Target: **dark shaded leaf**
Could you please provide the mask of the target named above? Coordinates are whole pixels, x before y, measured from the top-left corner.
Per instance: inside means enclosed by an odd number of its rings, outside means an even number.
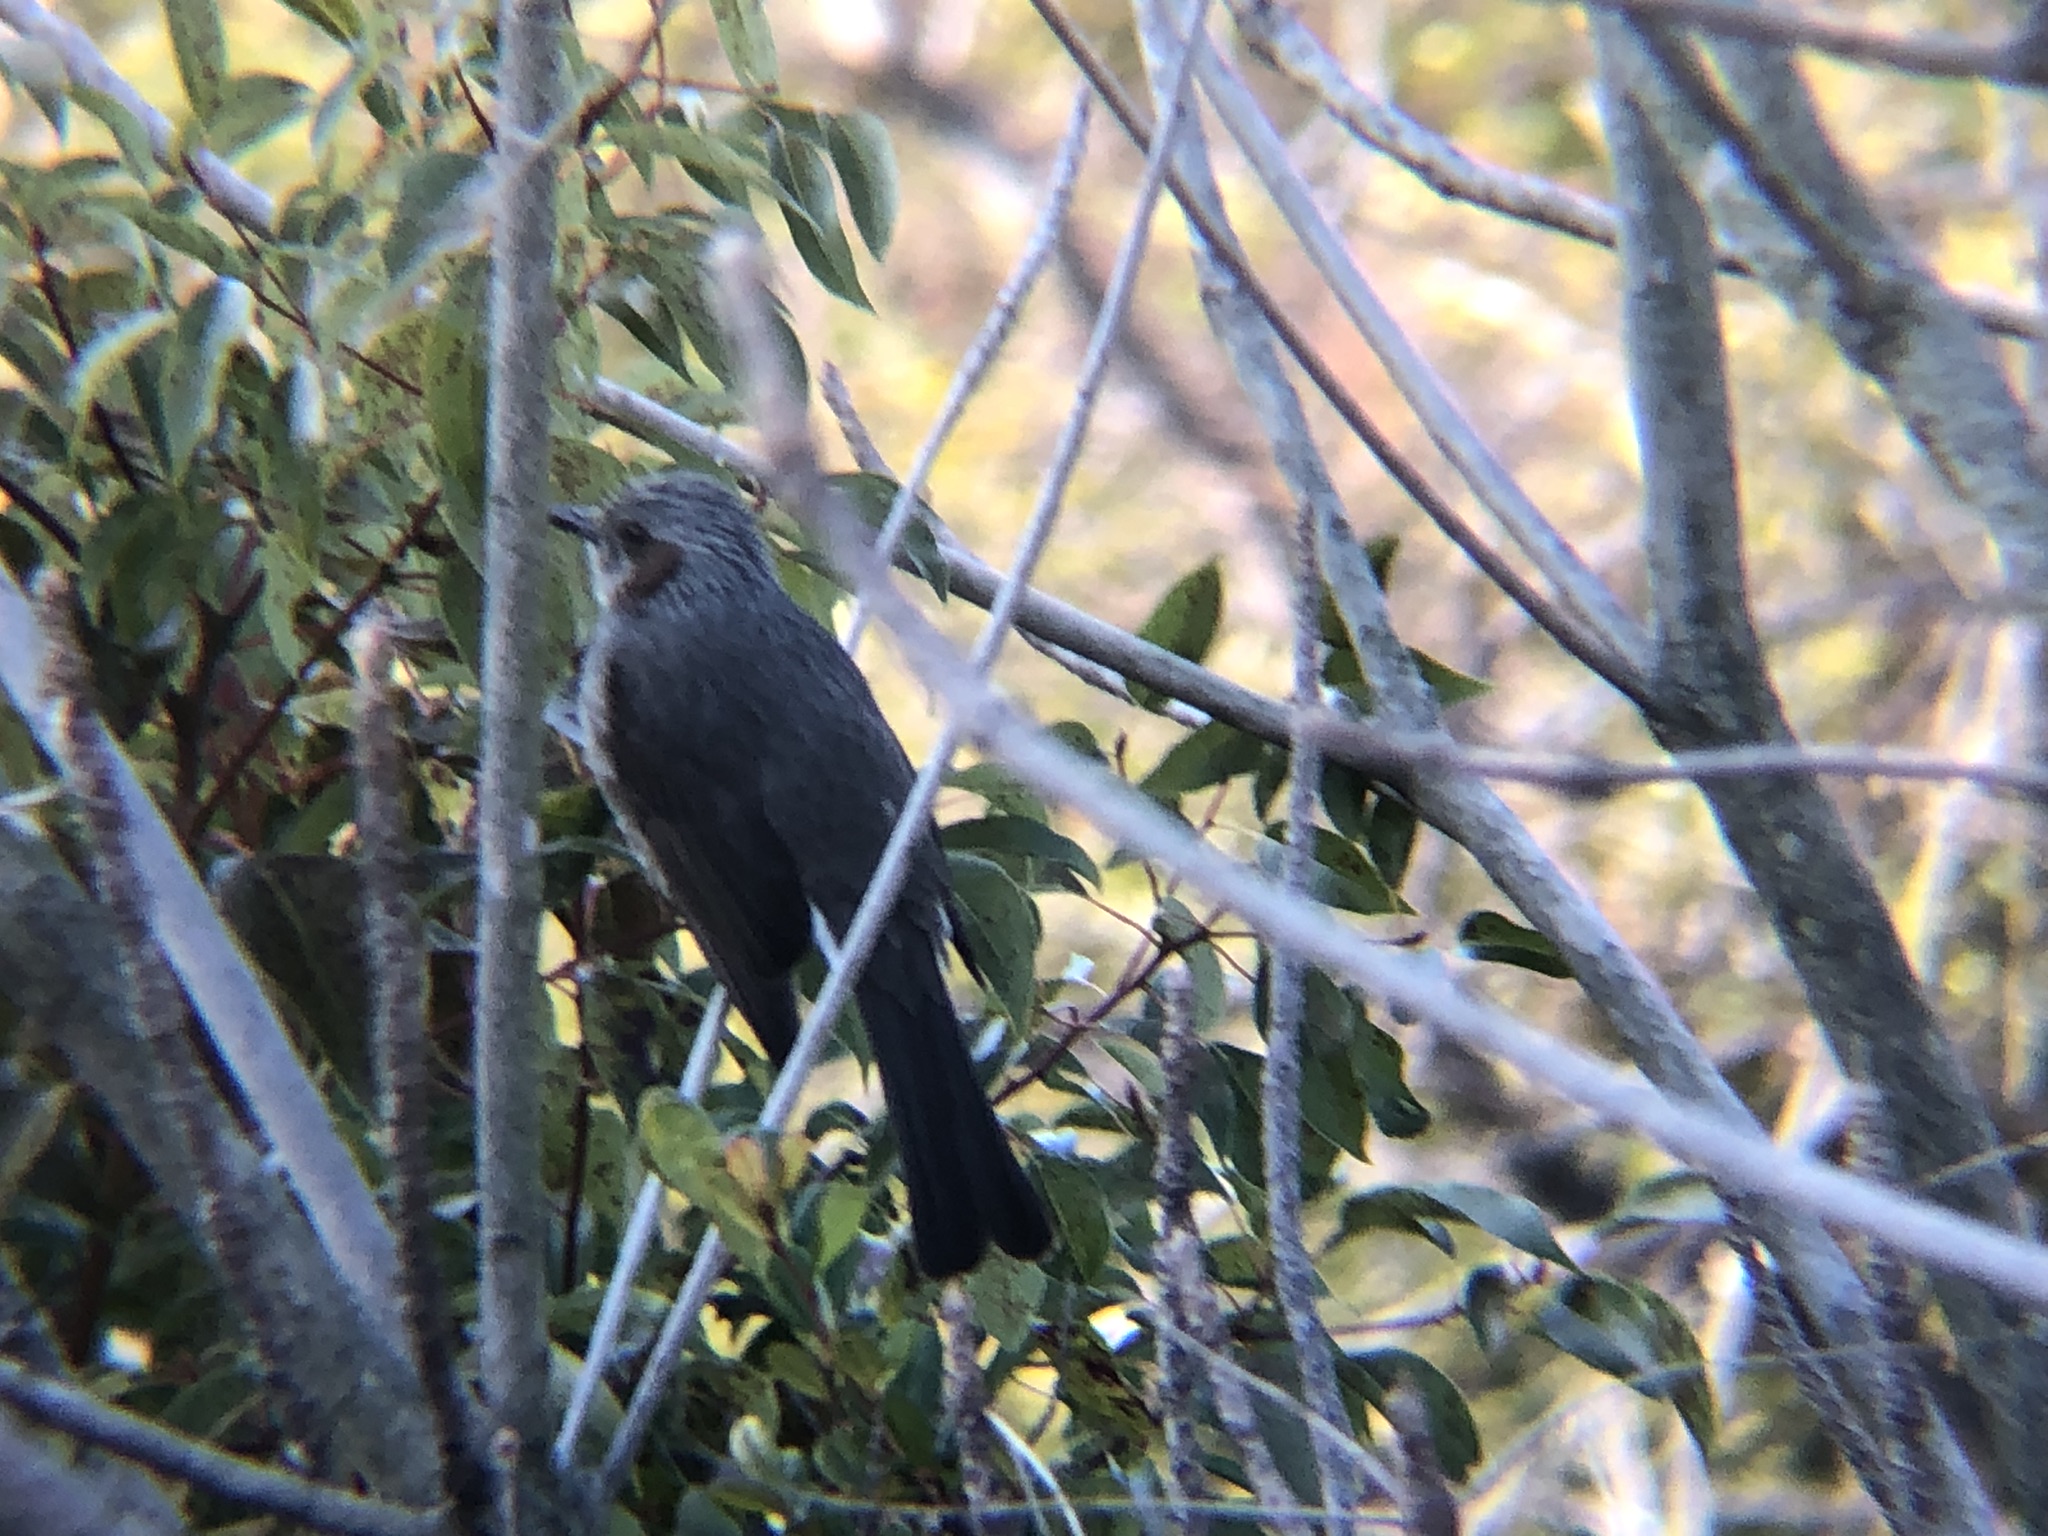
[[[1398,890],[1405,878],[1412,856],[1419,824],[1414,810],[1408,803],[1389,791],[1382,790],[1373,798],[1364,845],[1372,862],[1390,888]]]
[[[1196,790],[1221,783],[1257,768],[1266,751],[1266,743],[1220,721],[1199,727],[1169,749],[1137,788],[1159,801],[1171,803]]]
[[[1565,1281],[1538,1315],[1539,1327],[1559,1348],[1648,1397],[1671,1402],[1703,1454],[1711,1453],[1716,1425],[1716,1411],[1701,1352],[1689,1326],[1668,1301],[1643,1285],[1583,1274]]]
[[[1036,818],[1026,815],[999,815],[952,823],[941,830],[941,842],[950,850],[976,851],[993,855],[1019,857],[1056,868],[1098,886],[1101,877],[1093,861],[1079,845]]]
[[[1353,1357],[1356,1365],[1369,1376],[1381,1395],[1403,1384],[1418,1393],[1426,1407],[1432,1443],[1441,1472],[1454,1481],[1463,1481],[1481,1459],[1482,1447],[1478,1428],[1465,1399],[1448,1377],[1425,1358],[1402,1349],[1381,1349]]]
[[[1179,580],[1167,592],[1138,631],[1139,637],[1190,661],[1203,662],[1212,647],[1220,625],[1224,591],[1220,560],[1213,558]],[[1142,706],[1154,710],[1165,702],[1165,696],[1132,679],[1126,679],[1134,699]]]
[[[943,602],[949,595],[949,572],[934,529],[937,514],[921,497],[899,540],[899,547],[914,571]],[[864,472],[829,475],[828,480],[871,530],[879,533],[901,488],[899,482],[886,475]]]
[[[362,35],[362,19],[352,0],[281,0],[285,7],[318,27],[337,42],[347,48]]]
[[[1034,965],[1039,936],[1038,919],[1029,899],[999,864],[970,853],[948,852],[954,894],[968,932],[969,946],[987,977],[993,998],[1011,1019],[1021,1025],[1031,1020],[1036,983]]]
[[[1110,1212],[1100,1183],[1088,1165],[1062,1157],[1047,1155],[1037,1158],[1034,1165],[1057,1227],[1056,1255],[1063,1256],[1083,1283],[1095,1283],[1109,1257],[1112,1245]]]
[[[406,170],[382,249],[386,276],[395,283],[407,275],[461,215],[464,192],[483,171],[482,163],[476,155],[435,150],[419,157]]]
[[[1572,972],[1569,964],[1545,936],[1498,913],[1482,910],[1468,914],[1459,929],[1460,947],[1473,959],[1511,965],[1553,978],[1570,979]]]
[[[1474,1269],[1467,1278],[1461,1301],[1461,1309],[1481,1348],[1490,1354],[1498,1353],[1510,1340],[1509,1312],[1514,1290],[1505,1271],[1497,1266],[1488,1265]]]
[[[1398,1040],[1368,1020],[1362,1020],[1353,1038],[1352,1052],[1354,1069],[1367,1097],[1369,1111],[1381,1133],[1396,1140],[1420,1137],[1430,1127],[1431,1113],[1411,1092],[1404,1077],[1405,1052]]]

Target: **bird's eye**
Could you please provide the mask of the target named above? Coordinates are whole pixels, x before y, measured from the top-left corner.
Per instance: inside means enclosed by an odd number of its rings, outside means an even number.
[[[649,541],[649,535],[645,526],[637,520],[628,519],[620,524],[615,532],[621,548],[629,555],[635,555],[645,548]]]

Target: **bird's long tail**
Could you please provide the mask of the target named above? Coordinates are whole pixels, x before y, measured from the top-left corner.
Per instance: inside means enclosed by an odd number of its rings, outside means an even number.
[[[1037,1258],[1052,1242],[1046,1211],[1010,1148],[1006,1134],[979,1083],[934,952],[924,933],[897,923],[879,939],[856,992],[902,1152],[918,1261],[927,1273],[939,1278],[972,1269],[989,1243],[1018,1258]]]

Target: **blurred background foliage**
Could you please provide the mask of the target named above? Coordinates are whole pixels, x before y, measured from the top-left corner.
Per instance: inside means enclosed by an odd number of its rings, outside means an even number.
[[[493,111],[487,25],[461,8],[412,12],[347,0],[80,5],[67,12],[181,132],[196,130],[279,204],[275,238],[236,231],[146,161],[132,124],[105,104],[38,102],[32,50],[7,53],[1,556],[77,571],[108,720],[286,1000],[333,1107],[375,1171],[360,960],[353,946],[347,677],[336,642],[372,586],[417,625],[406,655],[415,829],[433,950],[445,1266],[466,1278],[466,925],[481,489],[481,217],[459,217]],[[1685,1530],[1698,1524],[1702,1475],[1746,1529],[1859,1528],[1871,1518],[1788,1382],[1765,1362],[1726,1360],[1735,1277],[1698,1181],[1496,1069],[1317,978],[1311,992],[1310,1236],[1320,1255],[1324,1318],[1361,1431],[1386,1436],[1366,1412],[1398,1378],[1417,1385],[1474,1529],[1623,1528],[1630,1509]],[[764,221],[780,260],[791,340],[842,373],[881,452],[899,470],[1013,259],[1073,96],[1066,58],[1025,5],[822,1],[768,6],[773,52],[715,26],[713,7],[684,4],[661,30],[662,117],[645,82],[595,111],[565,181],[556,496],[598,496],[655,454],[577,409],[578,382],[600,373],[745,437],[695,259],[724,208],[745,203]],[[625,1507],[648,1529],[850,1528],[872,1507],[957,1497],[929,1289],[875,1246],[894,1230],[889,1143],[849,1065],[812,1091],[810,1157],[754,1156],[742,1132],[768,1088],[768,1067],[743,1039],[700,1110],[684,1113],[653,1090],[674,1081],[702,998],[694,954],[628,870],[599,803],[563,752],[550,766],[546,962],[561,1045],[549,1091],[555,1331],[566,1357],[580,1351],[637,1172],[649,1163],[686,1196],[639,1285],[641,1349],[708,1213],[741,1262]],[[1209,1044],[1198,1117],[1210,1269],[1232,1306],[1229,1342],[1252,1369],[1286,1383],[1292,1368],[1268,1295],[1256,1118],[1261,953],[1225,914],[1191,911],[1155,872],[982,765],[963,764],[939,807],[971,918],[1003,960],[988,997],[992,1067],[1058,1216],[1058,1252],[1042,1267],[992,1263],[970,1281],[1000,1408],[1083,1506],[1143,1497],[1156,1452],[1148,1345],[1129,1309],[1141,1299],[1161,1028],[1191,1009]],[[1723,283],[1758,624],[1801,737],[1995,753],[2029,725],[2037,658],[2001,645],[1979,526],[1953,507],[1868,382],[1771,296]],[[1441,198],[1269,73],[1250,71],[1293,152],[1386,300],[1535,500],[1639,608],[1638,486],[1610,252]],[[1271,696],[1285,692],[1290,508],[1202,317],[1185,236],[1161,217],[1129,332],[1039,585]],[[14,1029],[1,1187],[7,1253],[107,1395],[259,1454],[277,1448],[209,1281],[91,1099],[32,1031]],[[1802,1081],[1818,1048],[1797,986],[1697,796],[1680,784],[1572,801],[1503,787],[1555,857],[1594,893],[1767,1123]],[[2038,842],[2022,812],[1964,789],[1850,781],[1835,794],[2001,1129],[2013,1141],[2042,1130]],[[1310,3],[1297,9],[1353,76],[1471,153],[1608,197],[1588,42],[1575,11],[1506,1]],[[2041,195],[2039,104],[1969,85],[1806,67],[1838,141],[1894,223],[1961,287],[2027,292]],[[1647,755],[1635,713],[1533,630],[1391,487],[1356,441],[1317,418],[1355,527],[1390,562],[1389,593],[1405,639],[1480,687],[1457,691],[1462,739],[1539,751]],[[961,541],[1000,568],[1034,496],[1141,162],[1098,122],[1053,276],[934,476],[930,503]],[[1327,896],[1375,932],[1488,965],[1491,990],[1524,1016],[1604,1041],[1556,959],[1398,798],[1340,774],[1323,785]],[[1086,742],[1245,858],[1271,837],[1281,760],[1228,732],[1200,739],[1013,644],[998,671],[1041,719]],[[1326,357],[1404,448],[1450,486],[1434,453],[1260,195],[1224,158],[1225,190],[1256,264]],[[638,60],[647,10],[585,5],[577,89]],[[883,638],[860,653],[914,757],[936,731]],[[574,551],[556,552],[544,618],[557,675],[587,614]],[[1088,0],[1075,16],[1130,82],[1138,51],[1123,7]],[[20,795],[47,779],[19,722],[0,720],[5,788]],[[1984,7],[1909,2],[1867,8],[1896,28],[1967,26]],[[1259,1414],[1294,1488],[1311,1489],[1306,1435],[1281,1412]],[[839,600],[802,561],[798,535],[775,522],[793,587],[822,614]],[[1205,1447],[1220,1488],[1244,1481],[1220,1432]],[[957,637],[979,614],[928,605]]]

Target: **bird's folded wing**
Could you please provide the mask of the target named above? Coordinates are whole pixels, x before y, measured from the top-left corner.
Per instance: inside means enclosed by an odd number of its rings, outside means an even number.
[[[635,721],[636,744],[629,762],[612,753],[610,791],[639,851],[765,1046],[780,1060],[794,1044],[794,1018],[787,977],[810,945],[809,916],[801,881],[788,849],[761,812],[758,772],[750,745],[704,728],[688,729],[691,713],[674,707],[676,700],[649,697],[633,667],[612,670],[610,718]]]

